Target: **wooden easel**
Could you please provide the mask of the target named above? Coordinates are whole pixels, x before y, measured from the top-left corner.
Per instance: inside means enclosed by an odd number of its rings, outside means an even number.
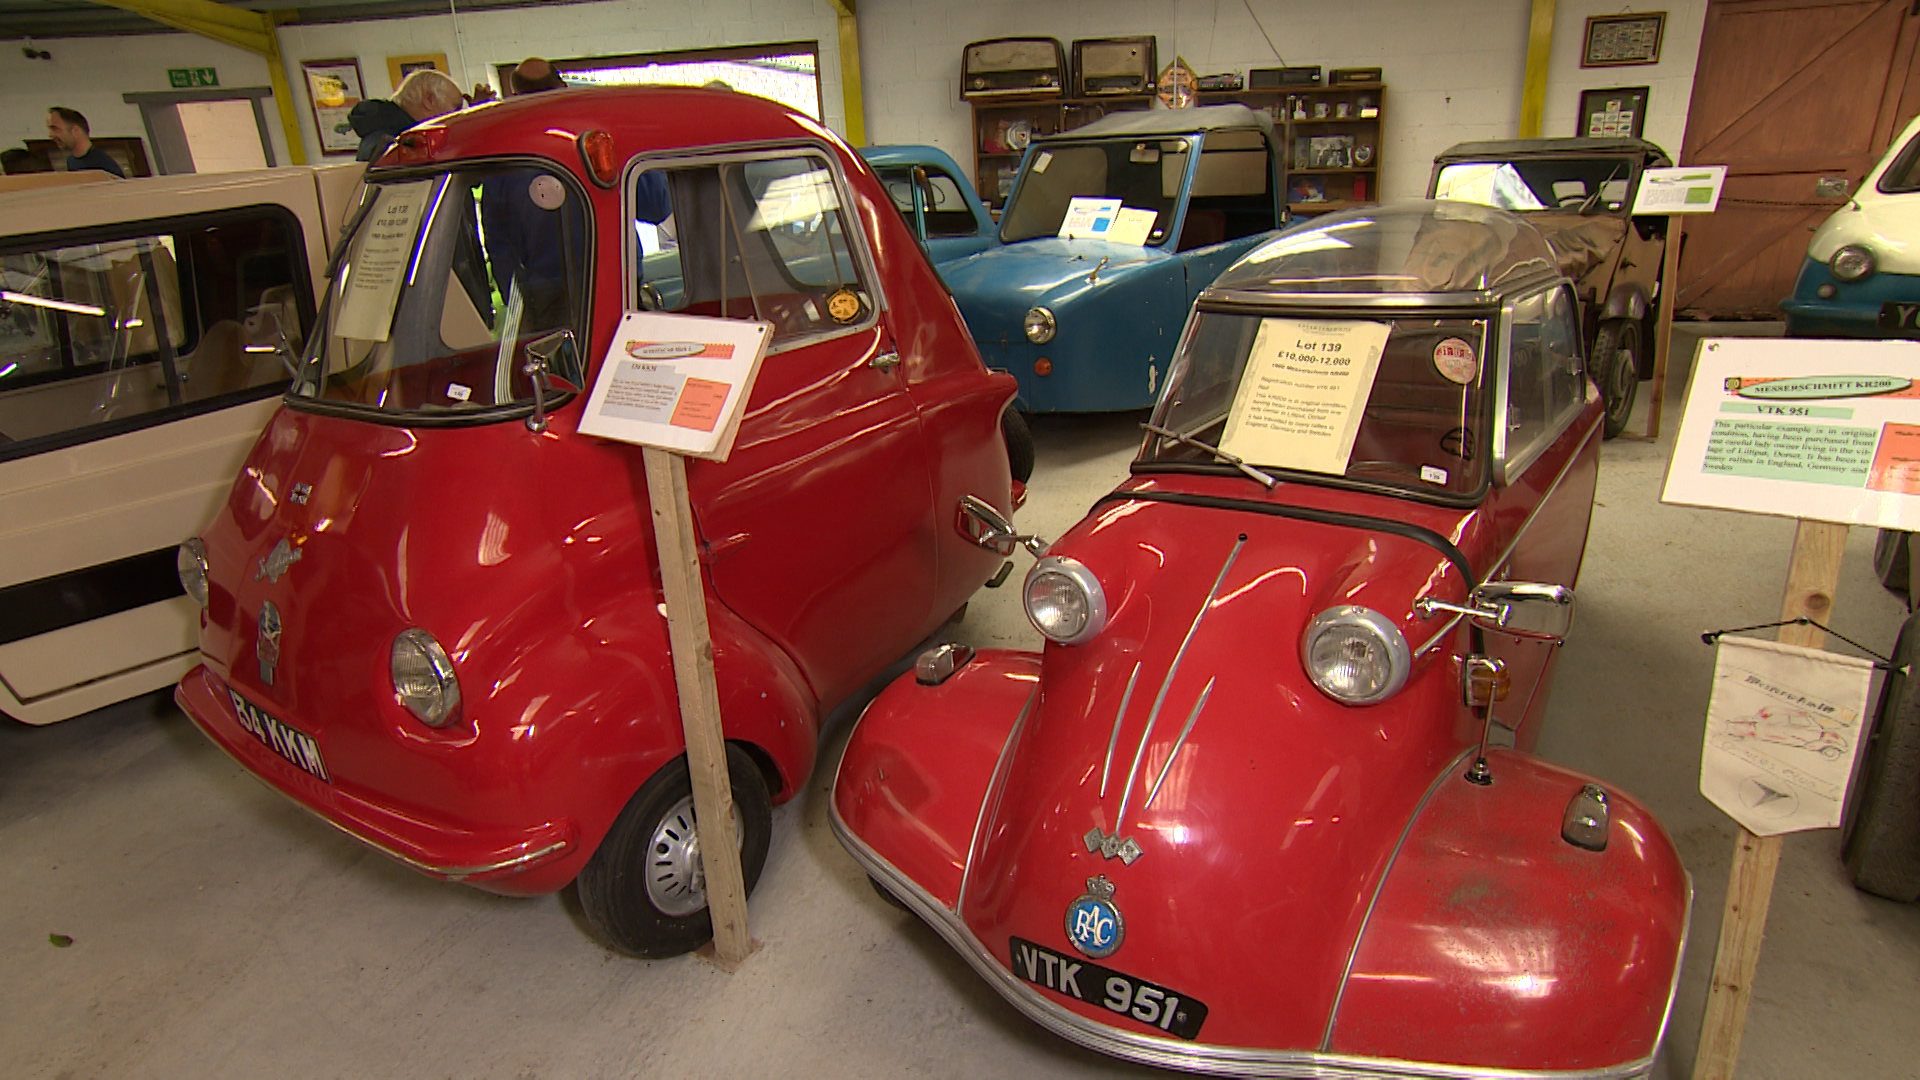
[[[745,892],[714,667],[714,655],[690,506],[684,456],[664,450],[643,446],[642,451],[657,545],[673,666],[685,736],[708,908],[712,918],[714,963],[732,972],[752,951]]]
[[[1784,837],[1758,837],[1743,827],[1737,839],[1715,956],[1715,962],[1692,1073],[1693,1080],[1731,1080],[1735,1072]],[[1803,617],[1830,622],[1849,526],[1803,519],[1798,522],[1782,606],[1783,621]],[[1776,637],[1781,643],[1819,648],[1826,634],[1809,625],[1783,626]],[[1650,430],[1657,433],[1658,408],[1650,419]],[[1660,370],[1664,372],[1664,337]]]

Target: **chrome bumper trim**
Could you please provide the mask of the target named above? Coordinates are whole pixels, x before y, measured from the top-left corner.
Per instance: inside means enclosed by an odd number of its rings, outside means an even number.
[[[1459,1066],[1304,1051],[1261,1050],[1196,1043],[1123,1031],[1086,1019],[1049,1000],[998,963],[997,955],[979,941],[960,919],[851,833],[830,799],[830,820],[834,833],[863,869],[940,935],[1007,1001],[1052,1034],[1113,1057],[1158,1067],[1227,1076],[1303,1080],[1453,1080],[1637,1080],[1651,1074],[1653,1056],[1613,1067],[1570,1071],[1531,1071]]]

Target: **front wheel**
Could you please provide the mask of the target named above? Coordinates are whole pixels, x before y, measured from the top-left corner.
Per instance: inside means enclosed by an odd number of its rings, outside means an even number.
[[[1001,421],[1003,436],[1008,452],[1011,477],[1015,482],[1024,484],[1030,480],[1034,469],[1036,455],[1034,441],[1027,420],[1010,405],[1003,413]]]
[[[1597,332],[1592,351],[1594,373],[1605,403],[1604,438],[1611,439],[1625,431],[1635,400],[1640,379],[1639,330],[1634,322],[1624,319],[1603,321]]]
[[[622,953],[649,959],[677,956],[704,944],[713,937],[688,765],[684,755],[661,769],[634,794],[576,880],[577,894],[588,924],[604,942]],[[771,799],[764,777],[746,752],[730,744],[727,749],[743,880],[750,895],[764,866],[770,842]]]
[[[1865,892],[1908,903],[1920,898],[1920,679],[1911,666],[1920,661],[1920,615],[1914,615],[1903,625],[1893,652],[1893,669],[1886,674],[1850,797],[1844,829],[1843,860],[1856,886]]]

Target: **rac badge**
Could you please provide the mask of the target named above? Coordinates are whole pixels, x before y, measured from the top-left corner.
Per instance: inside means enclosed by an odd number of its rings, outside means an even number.
[[[1103,875],[1087,879],[1087,892],[1069,904],[1065,917],[1065,928],[1068,939],[1077,950],[1094,960],[1107,957],[1117,950],[1124,938],[1124,921],[1112,898],[1116,887]]]
[[[259,614],[256,650],[261,681],[270,687],[274,681],[275,672],[280,655],[282,624],[280,614],[273,602],[267,601],[262,604]]]
[[[259,559],[254,579],[256,582],[264,579],[271,584],[276,583],[294,563],[300,561],[302,553],[293,547],[287,538],[282,538],[267,555]]]

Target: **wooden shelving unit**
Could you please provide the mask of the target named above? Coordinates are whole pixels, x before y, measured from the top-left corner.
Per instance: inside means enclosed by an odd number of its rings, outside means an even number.
[[[1059,95],[1040,94],[969,99],[973,114],[975,163],[974,184],[981,198],[996,212],[1004,206],[1025,148],[1025,140],[1076,128],[1115,112],[1147,109],[1153,99],[1149,94],[1070,98]]]

